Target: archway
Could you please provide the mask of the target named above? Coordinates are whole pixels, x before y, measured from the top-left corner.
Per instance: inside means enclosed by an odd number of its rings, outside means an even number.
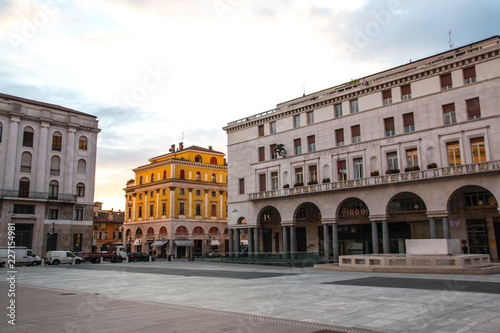
[[[373,253],[371,224],[369,218],[369,210],[365,202],[358,198],[353,197],[345,199],[338,207],[337,214],[337,230],[339,245],[339,255],[349,255]]]
[[[318,207],[314,203],[306,202],[299,205],[295,210],[293,215],[295,231],[296,252],[323,252],[323,239],[322,241],[323,233],[321,219],[321,213]]]
[[[257,216],[257,220],[260,239],[259,241],[262,252],[273,253],[280,253],[281,225],[281,216],[279,212],[275,207],[271,206],[266,206],[260,210]]]

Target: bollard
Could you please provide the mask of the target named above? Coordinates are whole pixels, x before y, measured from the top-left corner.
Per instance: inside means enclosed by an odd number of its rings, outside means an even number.
[[[75,265],[75,259],[73,256],[72,261],[72,265]]]
[[[129,261],[128,255],[125,260],[126,263],[130,262]]]
[[[149,262],[152,262],[152,256],[149,256]]]
[[[45,264],[45,259],[42,259],[40,265],[40,266],[44,266]]]
[[[105,258],[101,257],[100,258],[100,263],[103,263],[104,260],[103,259]]]

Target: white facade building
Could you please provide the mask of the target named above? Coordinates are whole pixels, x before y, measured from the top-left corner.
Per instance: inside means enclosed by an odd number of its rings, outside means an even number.
[[[46,251],[51,250],[92,251],[92,228],[97,136],[100,130],[95,116],[59,106],[0,93],[0,245],[4,246],[8,244],[8,226],[14,227],[16,246],[25,246],[34,250],[37,255],[43,256]]]
[[[494,260],[499,258],[500,220],[497,199],[500,192],[500,36],[491,38],[442,53],[279,104],[275,109],[232,122],[225,127],[228,140],[229,210],[229,232],[235,252],[239,251],[242,233],[248,240],[250,253],[317,253],[329,260],[337,260],[339,255],[369,253],[405,253],[405,239],[426,238],[459,238],[471,253],[489,253]]]

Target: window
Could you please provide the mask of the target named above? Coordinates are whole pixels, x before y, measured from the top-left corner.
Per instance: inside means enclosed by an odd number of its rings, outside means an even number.
[[[0,144],[2,141],[2,137],[3,127],[2,123],[0,123]]]
[[[151,173],[150,180],[150,182],[154,182],[154,173]]]
[[[201,205],[200,203],[196,203],[195,208],[195,215],[197,216],[201,216]]]
[[[185,215],[185,203],[183,202],[179,202],[179,215]]]
[[[391,90],[387,90],[382,92],[383,101],[383,105],[387,105],[392,103],[392,92]]]
[[[242,179],[239,179],[239,194],[245,194],[245,185],[244,178],[240,178]]]
[[[216,192],[217,191],[211,191],[211,197],[216,198],[217,197]]]
[[[402,86],[401,85],[401,90],[402,100],[407,100],[412,98],[411,93],[411,88],[410,84]]]
[[[456,116],[455,107],[454,103],[450,103],[442,106],[443,112],[444,124],[447,125],[456,123]]]
[[[16,214],[28,214],[32,215],[35,214],[35,205],[18,204],[14,204],[13,207],[13,213]]]
[[[294,150],[296,155],[300,155],[301,153],[301,140],[300,138],[298,139],[294,139]]]
[[[167,195],[167,190],[166,189],[162,189],[162,195],[165,196]]]
[[[277,159],[278,155],[277,151],[276,153],[277,144],[273,144],[271,145],[270,146],[270,158],[273,159]]]
[[[270,125],[270,132],[271,134],[275,134],[276,132],[276,122],[271,122]]]
[[[456,142],[451,142],[447,143],[448,159],[449,166],[452,166],[461,165],[460,146],[458,141],[454,141]]]
[[[55,151],[61,151],[62,145],[62,137],[61,133],[57,132],[56,131],[53,135],[52,142],[52,150]]]
[[[142,199],[142,193],[139,193],[139,199]]]
[[[274,190],[278,190],[279,186],[279,182],[278,173],[276,172],[272,172],[271,175],[271,189]]]
[[[352,142],[355,143],[361,142],[360,127],[360,125],[356,125],[351,127],[352,137]]]
[[[261,161],[265,161],[265,147],[259,147],[258,150],[258,159],[259,163]]]
[[[472,151],[473,163],[487,162],[486,161],[486,153],[485,148],[484,137],[477,137],[479,138],[474,138],[470,140]]]
[[[195,158],[195,162],[199,162],[202,163],[202,157],[200,155],[196,155]]]
[[[258,128],[258,136],[260,137],[264,136],[264,125],[259,125]]]
[[[312,110],[311,112],[307,112],[307,124],[314,124],[314,113]]]
[[[195,191],[195,196],[201,196],[201,189],[200,191],[199,189]]]
[[[180,188],[179,191],[179,195],[185,195],[185,189],[184,188]]]
[[[407,133],[414,132],[415,130],[414,120],[413,113],[406,113],[408,114],[403,114],[403,118],[404,128],[405,133]]]
[[[77,174],[82,174],[82,175],[86,174],[86,161],[82,159],[81,158],[78,162],[77,167]]]
[[[174,233],[181,234],[179,233],[185,234],[189,233],[188,232],[187,228],[183,226],[179,226],[176,230],[176,232]]]
[[[32,128],[31,127],[27,127],[24,129],[23,136],[23,141],[22,146],[27,147],[33,147],[34,136],[34,132]]]
[[[167,170],[163,170],[163,180],[167,179]]]
[[[140,176],[139,183],[139,185],[142,185],[143,183],[143,176]]]
[[[334,105],[335,111],[335,117],[342,117],[343,114],[342,109],[342,104],[338,103],[340,104],[336,104]]]
[[[354,166],[354,175],[355,179],[360,179],[364,177],[363,168],[363,162],[362,158],[357,158],[353,160]]]
[[[82,150],[87,150],[87,138],[83,136],[79,138],[79,149]]]
[[[216,182],[216,175],[217,174],[213,173],[212,172],[211,179],[212,182]]]
[[[31,153],[27,152],[23,152],[22,156],[21,157],[21,162],[20,171],[26,173],[31,173],[31,169],[32,157]]]
[[[350,105],[351,113],[357,113],[359,112],[359,108],[358,101],[356,98],[356,100],[352,100],[350,101]]]
[[[395,134],[394,117],[392,117],[384,119],[385,131],[386,137],[392,136],[396,135]]]
[[[300,115],[295,116],[293,118],[294,124],[294,128],[296,128],[300,127]]]
[[[297,210],[296,215],[296,219],[306,219],[307,213],[306,209],[303,207],[301,207]]]
[[[336,131],[335,129],[336,142],[336,146],[343,146],[344,144],[344,133],[343,129],[337,129]]]
[[[211,215],[212,217],[216,217],[217,215],[217,205],[215,204],[211,204]]]
[[[128,219],[131,219],[132,211],[132,210],[130,207],[128,210]]]
[[[82,252],[82,233],[76,233],[74,234],[73,235],[73,252]]]
[[[389,170],[392,169],[399,169],[398,162],[397,154],[396,152],[392,152],[387,154],[387,167]]]
[[[162,205],[162,215],[165,216],[166,214],[167,205],[166,202],[163,202]]]
[[[217,165],[217,158],[215,157],[211,157],[210,162],[210,164],[215,165]]]
[[[84,211],[82,207],[76,207],[74,213],[74,220],[82,221],[84,218]]]
[[[259,191],[262,192],[266,191],[266,175],[264,174],[259,174]]]
[[[138,209],[138,218],[142,218],[142,206],[139,206]]]
[[[151,217],[155,216],[154,215],[154,204],[150,204],[149,215]]]
[[[85,195],[85,185],[82,183],[78,183],[76,187],[77,195],[79,197],[84,197]]]
[[[49,198],[52,199],[57,199],[58,197],[58,193],[59,185],[57,181],[53,180],[49,183]]]
[[[303,173],[303,169],[301,168],[296,168],[295,171],[295,181],[297,185],[303,185],[304,181]]]
[[[464,79],[464,83],[467,84],[473,83],[476,82],[476,76],[475,67],[470,67],[463,70]]]
[[[452,82],[451,73],[449,73],[440,76],[441,85],[441,89],[444,90],[451,89],[452,87]]]
[[[179,175],[180,179],[185,179],[185,171],[182,169],[181,168]]]
[[[479,97],[478,99],[477,97],[472,99],[466,100],[466,105],[468,118],[469,120],[482,118],[481,117],[480,108]]]
[[[58,208],[54,207],[50,207],[48,210],[48,219],[55,220],[59,219],[58,218]]]
[[[309,182],[318,182],[317,173],[317,166],[315,165],[311,165],[313,166],[309,166]]]
[[[194,178],[198,181],[201,181],[201,172],[197,171],[195,175],[196,178]]]
[[[339,181],[343,181],[347,180],[347,174],[346,161],[337,159],[337,166],[339,178]]]
[[[417,149],[409,149],[407,150],[406,151],[406,155],[407,167],[411,168],[412,167],[416,167],[419,165],[418,162],[418,153]]]
[[[307,137],[308,146],[308,150],[309,152],[313,152],[316,151],[315,144],[315,135],[312,135]]]

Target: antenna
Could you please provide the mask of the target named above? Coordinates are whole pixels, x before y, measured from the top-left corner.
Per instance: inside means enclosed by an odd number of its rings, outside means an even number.
[[[448,45],[449,43],[449,48],[452,49],[454,44],[452,41],[452,31],[450,28],[448,35],[449,33],[449,38]]]
[[[305,96],[305,81],[303,84],[303,96]]]

